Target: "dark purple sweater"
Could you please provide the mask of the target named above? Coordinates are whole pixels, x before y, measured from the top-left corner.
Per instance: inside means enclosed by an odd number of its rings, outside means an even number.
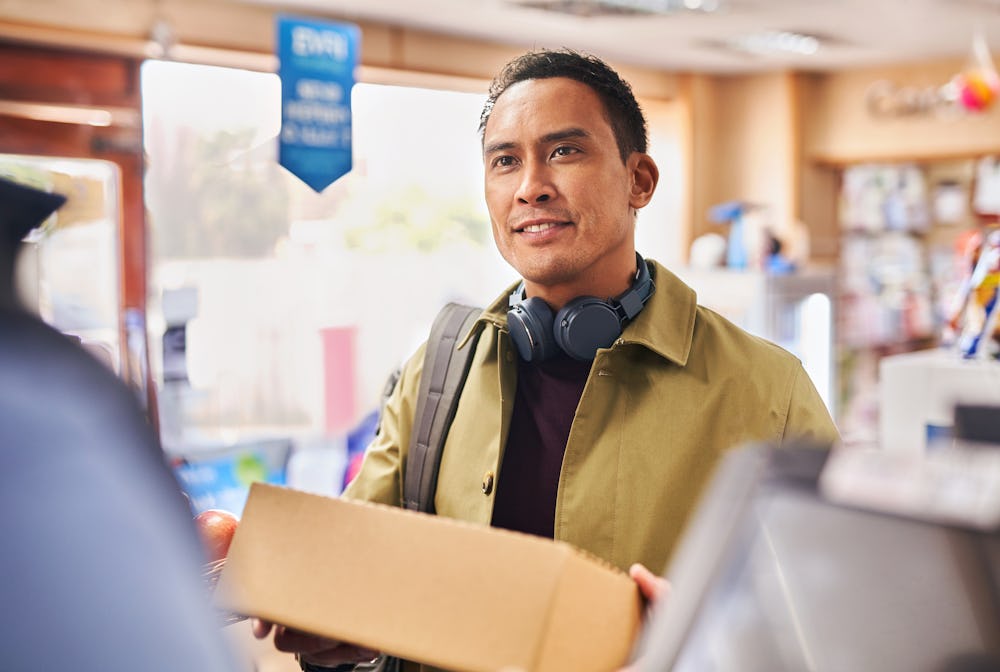
[[[571,426],[592,362],[581,362],[561,353],[547,362],[529,363],[518,359],[518,382],[510,430],[497,483],[492,525],[551,538],[553,534],[556,497],[562,461]]]

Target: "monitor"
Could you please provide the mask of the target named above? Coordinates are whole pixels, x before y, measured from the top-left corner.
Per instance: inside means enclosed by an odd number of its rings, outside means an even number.
[[[1000,445],[1000,406],[996,405],[958,403],[954,408],[954,438],[961,441]]]
[[[818,485],[831,450],[810,447],[776,448],[756,444],[732,451],[720,465],[665,574],[672,584],[669,596],[654,607],[637,647],[636,668],[641,672],[771,672],[794,671],[839,672],[975,672],[1000,670],[1000,531],[894,513],[829,500]],[[978,520],[996,521],[977,510]]]

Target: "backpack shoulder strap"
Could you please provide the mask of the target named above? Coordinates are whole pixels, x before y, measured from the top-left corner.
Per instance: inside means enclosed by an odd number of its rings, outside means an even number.
[[[473,326],[481,313],[481,309],[449,302],[434,320],[426,347],[424,363],[404,479],[404,505],[407,509],[433,513],[433,502],[443,447],[471,361],[478,335],[473,336],[463,349],[455,348],[459,338]]]

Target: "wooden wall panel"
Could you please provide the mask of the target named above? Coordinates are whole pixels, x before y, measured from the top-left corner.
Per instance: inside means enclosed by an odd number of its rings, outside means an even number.
[[[135,60],[119,57],[35,48],[0,43],[0,98],[10,100],[138,107],[140,98],[138,71],[139,63]]]

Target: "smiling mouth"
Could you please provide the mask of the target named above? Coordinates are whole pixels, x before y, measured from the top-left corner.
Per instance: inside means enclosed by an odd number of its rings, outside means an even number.
[[[521,232],[534,233],[539,233],[555,227],[558,225],[554,223],[545,223],[543,224],[537,224],[529,225],[523,228]]]
[[[569,224],[569,222],[541,222],[537,223],[532,223],[515,229],[515,232],[520,233],[541,233],[561,226],[565,226]]]

